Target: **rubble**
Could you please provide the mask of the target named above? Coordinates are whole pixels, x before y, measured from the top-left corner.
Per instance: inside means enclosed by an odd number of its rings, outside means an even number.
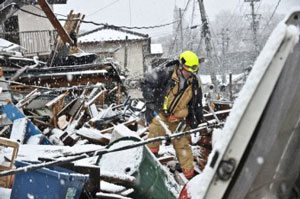
[[[80,22],[75,20],[66,21],[64,28],[60,25],[44,0],[38,0],[47,15],[51,17],[51,22],[58,31],[59,36],[51,55],[47,57],[25,57],[21,54],[0,50],[0,145],[6,146],[0,148],[0,165],[10,163],[10,167],[4,169],[0,167],[0,179],[4,179],[4,185],[1,180],[1,186],[12,190],[14,195],[17,188],[12,185],[14,176],[19,179],[26,174],[34,176],[39,172],[52,170],[55,165],[54,173],[59,173],[61,168],[68,169],[73,176],[89,176],[82,190],[75,190],[73,196],[77,198],[150,198],[154,197],[177,198],[182,187],[188,181],[177,167],[178,163],[174,149],[170,145],[162,146],[158,157],[154,156],[145,145],[154,141],[160,141],[164,144],[171,139],[175,139],[181,136],[190,135],[194,158],[196,172],[201,173],[205,166],[209,155],[212,149],[212,134],[215,128],[221,128],[230,112],[232,101],[215,101],[207,94],[205,100],[204,121],[197,129],[184,132],[179,131],[167,137],[159,137],[153,140],[147,139],[148,129],[144,120],[145,105],[142,99],[132,98],[128,94],[126,87],[126,79],[119,63],[102,59],[94,53],[87,53],[78,48],[76,42],[76,35],[79,30]],[[13,157],[9,157],[4,152],[8,146],[14,148]],[[68,19],[85,18],[80,14],[74,14],[71,10]],[[15,159],[24,162],[35,162],[23,164],[13,165]],[[139,84],[137,80],[133,80],[131,87],[137,89]]]
[[[99,187],[93,187],[88,193],[84,188],[81,198],[91,194],[95,197],[133,198],[142,196],[148,198],[147,194],[138,189],[142,186],[140,181],[133,177],[133,173],[124,174],[114,170],[108,172],[103,165],[97,166],[98,152],[125,137],[135,138],[147,142],[147,126],[145,126],[143,111],[145,106],[142,100],[127,98],[125,87],[122,86],[122,79],[113,63],[104,64],[85,64],[79,65],[32,68],[27,67],[13,82],[9,80],[20,70],[4,70],[1,83],[5,84],[11,96],[4,99],[0,108],[1,112],[0,124],[1,136],[20,144],[18,160],[27,161],[37,161],[42,162],[41,168],[53,163],[65,167],[72,162],[76,166],[71,169],[77,171],[76,167],[81,166],[80,173],[86,173],[91,166],[100,169],[100,175],[96,180]],[[231,104],[226,101],[209,101],[210,106],[206,106],[204,113],[205,121],[199,130],[191,135],[197,173],[201,173],[205,166],[209,154],[212,149],[211,142],[211,136],[214,129],[210,124],[221,124],[226,118],[230,112]],[[171,179],[173,185],[166,185],[165,191],[170,187],[179,187],[172,197],[176,198],[181,188],[187,181],[180,171],[176,167],[177,158],[171,146],[164,146],[160,152],[159,158],[149,154],[152,159],[162,168],[162,172]],[[117,157],[117,163],[112,163],[111,158],[101,161],[108,165],[120,164],[127,168],[129,163],[131,164],[137,161],[128,159],[128,154],[138,154],[125,149],[126,158],[122,165]],[[31,156],[32,151],[27,149],[31,145],[41,146],[39,154],[36,147],[36,157]],[[92,146],[92,150],[77,150],[82,147]],[[95,156],[86,156],[94,150]],[[68,161],[73,157],[78,158]],[[68,164],[62,164],[65,160]]]

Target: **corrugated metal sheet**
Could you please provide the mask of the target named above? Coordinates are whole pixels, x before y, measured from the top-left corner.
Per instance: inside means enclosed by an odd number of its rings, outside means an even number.
[[[26,50],[24,53],[24,55],[46,54],[50,54],[52,46],[54,42],[54,38],[56,33],[55,31],[44,30],[46,31],[32,31],[20,32],[20,45],[24,47]]]

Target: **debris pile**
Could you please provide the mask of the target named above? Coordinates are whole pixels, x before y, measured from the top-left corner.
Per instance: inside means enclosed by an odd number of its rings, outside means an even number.
[[[204,114],[204,122],[194,129],[183,132],[178,132],[167,137],[148,139],[148,128],[145,124],[144,117],[145,105],[142,99],[134,99],[129,96],[126,87],[126,83],[136,90],[139,86],[139,79],[126,79],[122,70],[127,69],[114,61],[107,61],[94,53],[86,53],[77,47],[77,37],[81,20],[84,19],[84,15],[70,13],[63,28],[48,5],[44,0],[38,2],[58,34],[54,44],[54,48],[49,56],[23,57],[21,52],[17,53],[11,48],[0,49],[0,192],[16,198],[21,197],[27,193],[27,198],[38,198],[42,194],[50,198],[55,194],[57,198],[177,198],[183,185],[187,182],[179,166],[174,149],[169,143],[170,139],[176,139],[182,136],[190,136],[196,172],[201,173],[207,162],[208,156],[212,149],[212,134],[215,128],[221,128],[231,109],[232,102],[224,101],[214,101],[210,95],[206,95]],[[145,145],[154,141],[159,141],[163,143],[158,156],[154,156]],[[51,182],[44,184],[46,178],[50,178]],[[31,186],[22,186],[23,181]],[[59,187],[57,192],[53,187]],[[71,178],[75,180],[67,182]]]
[[[35,84],[32,78],[42,82],[43,75],[34,75],[34,72],[43,72],[43,70],[34,71],[26,69],[15,81],[6,80],[11,78],[12,71],[4,72],[8,76],[2,76],[2,84],[7,87],[1,91],[4,93],[0,110],[0,137],[7,142],[15,143],[14,147],[19,153],[12,158],[6,155],[7,146],[1,149],[4,161],[0,161],[0,165],[8,160],[29,161],[37,161],[43,165],[39,168],[48,168],[46,164],[54,164],[84,174],[89,174],[89,179],[83,189],[81,197],[102,198],[127,198],[150,197],[156,194],[163,194],[167,197],[176,198],[182,187],[187,181],[179,168],[175,152],[171,145],[163,146],[157,158],[146,148],[148,129],[145,125],[143,112],[145,105],[141,100],[126,97],[126,92],[122,87],[121,77],[115,77],[115,81],[106,81],[84,85],[76,84],[77,77],[69,81],[69,86],[55,88],[57,84],[55,77],[56,68],[45,68],[44,70],[53,70],[52,76],[53,80],[47,84]],[[191,135],[191,140],[197,173],[201,173],[207,161],[208,156],[212,148],[211,140],[213,131],[216,127],[220,127],[230,112],[231,104],[227,102],[215,101],[209,101],[204,111],[205,123],[201,124]],[[122,150],[118,152],[106,151],[106,150],[127,146],[132,149]],[[94,79],[93,74],[85,76],[80,76],[82,82]],[[4,187],[11,188],[13,183],[12,179],[6,179]],[[77,68],[73,66],[70,73],[78,73],[83,67],[82,65]],[[31,76],[30,81],[21,81],[26,75]],[[13,165],[1,171],[13,169]],[[105,64],[107,68],[114,65]],[[133,143],[141,143],[135,147]],[[153,190],[148,193],[144,190]],[[109,73],[103,73],[104,77]],[[165,142],[164,137],[160,141]],[[160,190],[154,186],[160,186]],[[75,157],[72,161],[68,159]],[[63,70],[68,67],[61,67]]]

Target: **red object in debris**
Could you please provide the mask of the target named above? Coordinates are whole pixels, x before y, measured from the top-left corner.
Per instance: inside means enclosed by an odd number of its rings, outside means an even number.
[[[151,152],[155,154],[156,153],[158,153],[159,149],[159,147],[150,147],[148,146]]]
[[[168,118],[170,122],[173,122],[178,121],[178,118],[173,115],[170,115],[169,118]]]
[[[191,196],[189,196],[187,190],[186,185],[186,183],[181,191],[180,196],[179,194],[179,199],[191,199]]]
[[[187,171],[183,170],[183,173],[184,175],[187,179],[191,179],[194,175],[194,168],[190,169],[192,170]]]

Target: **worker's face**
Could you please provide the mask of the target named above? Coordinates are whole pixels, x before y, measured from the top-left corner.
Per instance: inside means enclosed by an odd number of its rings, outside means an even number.
[[[190,72],[182,68],[181,69],[182,74],[185,79],[190,79],[188,78],[192,77],[193,74]]]

